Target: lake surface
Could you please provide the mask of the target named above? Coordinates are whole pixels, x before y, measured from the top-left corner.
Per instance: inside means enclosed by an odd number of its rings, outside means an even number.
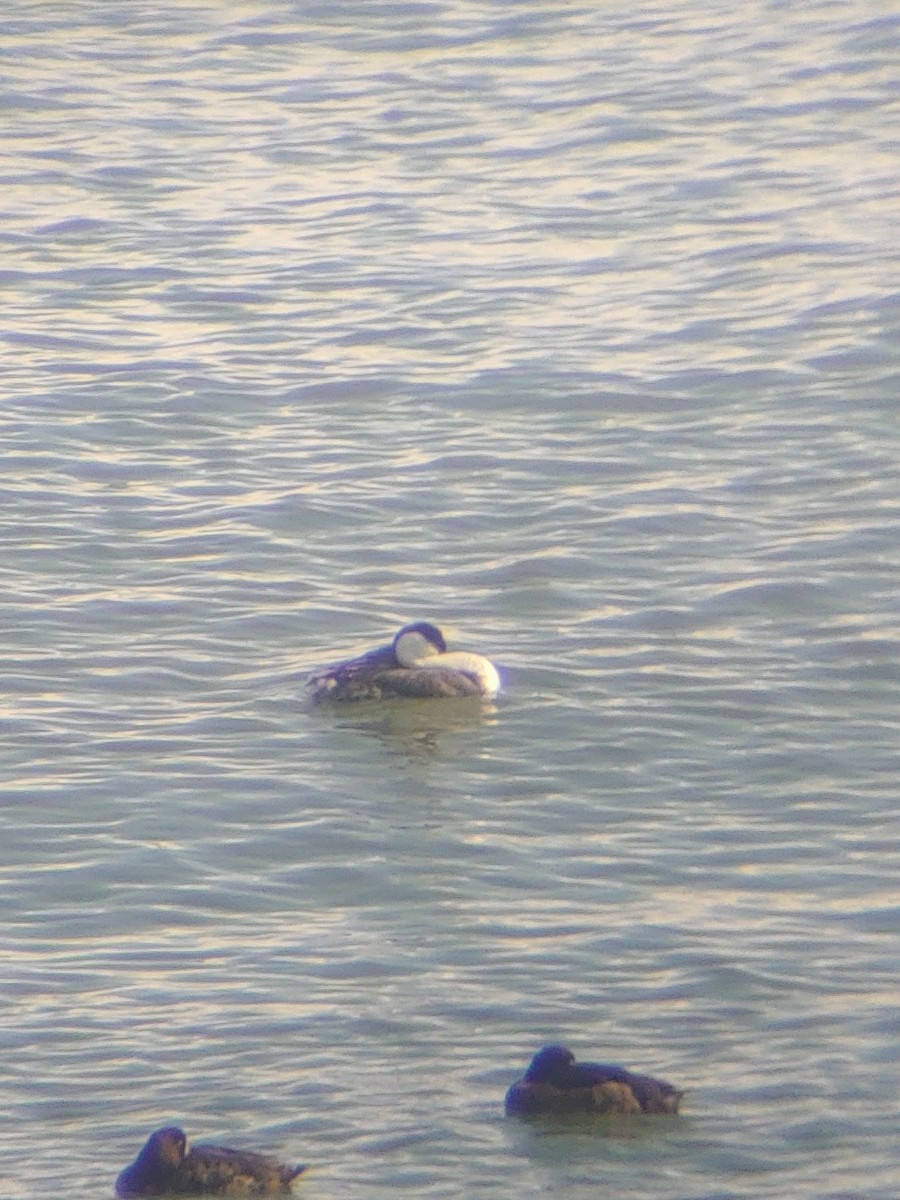
[[[899,889],[897,866],[900,723],[900,266],[897,248],[900,17],[879,1],[632,4],[414,2],[13,4],[4,13],[0,390],[3,669],[0,1032],[0,1194],[18,1198],[101,1198],[153,1128],[177,1121],[194,1137],[265,1150],[315,1168],[295,1189],[304,1200],[553,1196],[626,1200],[897,1200]],[[313,668],[380,643],[417,618],[500,663],[505,688],[495,704],[393,704],[333,712],[305,706],[302,681]],[[502,1117],[504,1091],[544,1041],[665,1077],[688,1089],[681,1118],[534,1127]]]

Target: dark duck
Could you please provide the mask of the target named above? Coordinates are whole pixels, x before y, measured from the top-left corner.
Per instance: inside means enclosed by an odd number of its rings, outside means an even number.
[[[614,1065],[576,1062],[574,1054],[566,1047],[551,1045],[543,1048],[534,1056],[525,1075],[511,1086],[506,1094],[505,1107],[508,1115],[563,1114],[582,1112],[602,1114],[675,1114],[684,1093],[667,1082]]]
[[[116,1180],[116,1195],[121,1198],[145,1196],[183,1195],[258,1196],[290,1193],[291,1182],[305,1170],[304,1166],[288,1167],[262,1154],[212,1145],[195,1145],[188,1151],[185,1134],[178,1127],[166,1127],[153,1133],[133,1163],[122,1171]]]
[[[440,630],[425,621],[404,626],[394,637],[391,643],[377,648],[359,657],[322,669],[311,676],[307,684],[310,703],[359,701],[397,698],[415,698],[494,697],[500,689],[500,679],[496,667],[486,658],[471,651],[450,651]]]

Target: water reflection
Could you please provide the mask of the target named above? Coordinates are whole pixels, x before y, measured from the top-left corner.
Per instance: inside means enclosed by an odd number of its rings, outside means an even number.
[[[375,738],[390,751],[409,760],[420,760],[441,757],[447,754],[447,743],[459,735],[496,724],[498,711],[496,704],[486,704],[479,696],[442,699],[433,699],[420,703],[406,701],[369,703],[317,711],[317,715],[342,729],[355,730]]]

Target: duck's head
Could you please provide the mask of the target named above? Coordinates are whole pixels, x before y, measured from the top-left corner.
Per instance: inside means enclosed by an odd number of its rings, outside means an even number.
[[[393,638],[393,648],[395,656],[400,665],[404,667],[415,667],[422,659],[445,653],[447,649],[446,641],[438,628],[426,622],[418,622],[403,627]]]
[[[142,1152],[142,1156],[156,1163],[175,1167],[179,1166],[185,1157],[186,1149],[186,1137],[183,1131],[177,1127],[165,1127],[152,1134]]]
[[[550,1045],[542,1048],[533,1058],[524,1078],[529,1083],[542,1083],[553,1084],[558,1080],[564,1080],[569,1069],[575,1063],[575,1056],[568,1048],[558,1045]]]

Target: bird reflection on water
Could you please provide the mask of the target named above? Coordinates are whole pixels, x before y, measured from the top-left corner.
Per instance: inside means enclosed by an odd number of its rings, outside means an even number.
[[[448,752],[448,744],[462,735],[495,725],[498,718],[498,707],[475,696],[451,699],[432,700],[423,705],[400,702],[367,703],[362,705],[344,706],[329,712],[329,724],[341,729],[352,729],[377,739],[386,749],[411,761],[420,761],[438,757]]]

